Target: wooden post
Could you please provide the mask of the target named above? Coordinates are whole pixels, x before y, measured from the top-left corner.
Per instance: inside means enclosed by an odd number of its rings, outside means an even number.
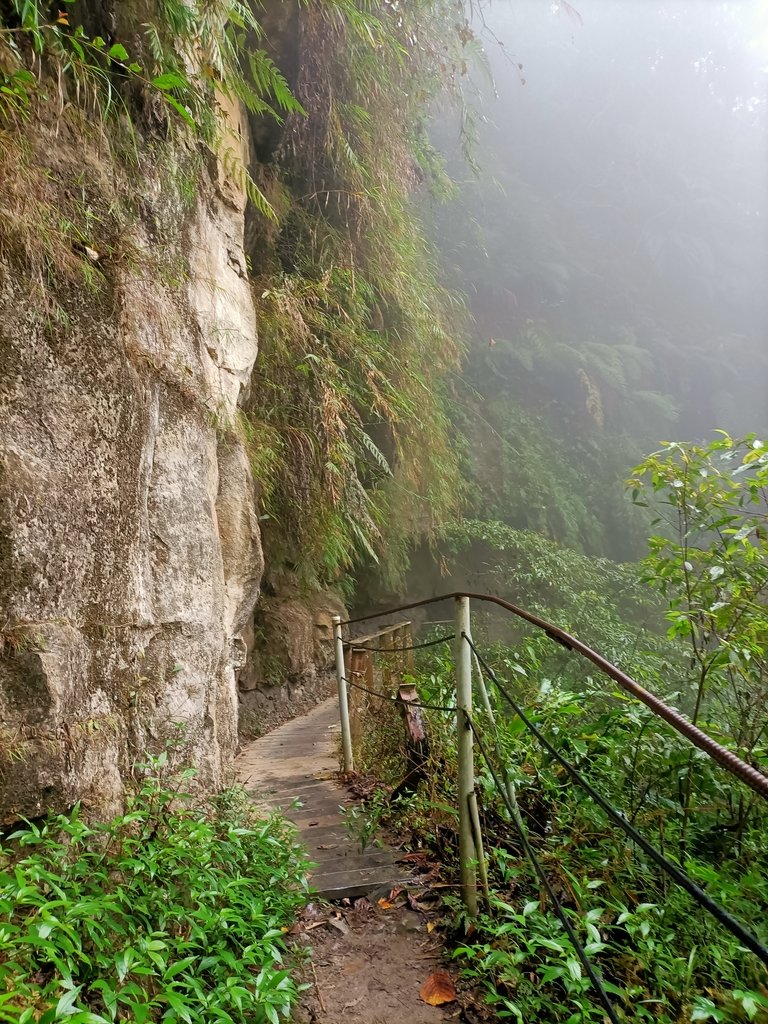
[[[470,621],[469,598],[459,596],[455,601],[455,657],[457,724],[459,840],[460,875],[462,899],[470,916],[476,917],[478,910],[476,866],[476,851],[473,836],[470,802],[474,789],[473,737],[468,718],[472,712],[472,673],[471,648],[462,634],[470,635]]]
[[[405,658],[404,671],[409,674],[413,674],[415,670],[415,653],[412,649],[405,652]],[[404,647],[413,648],[413,631],[411,622],[406,622],[403,632]]]
[[[345,674],[345,668],[344,649],[340,616],[334,615],[333,620],[338,698],[341,729],[343,763],[344,771],[350,773],[354,771],[354,767],[349,716],[348,695]]]
[[[392,671],[393,679],[396,683],[398,688],[402,682],[403,671],[402,654],[396,654],[390,658],[392,666]],[[392,650],[397,653],[403,645],[402,634],[402,625],[398,625],[392,632]]]
[[[429,753],[429,744],[425,717],[416,687],[411,684],[401,684],[398,695],[405,731],[406,759],[406,776],[395,789],[389,798],[393,800],[405,793],[415,793],[419,784],[425,775],[425,768]]]
[[[379,684],[377,688],[378,692],[391,696],[394,690],[393,682],[395,671],[394,659],[390,654],[385,654],[379,660]],[[378,645],[382,651],[388,652],[394,650],[394,630],[388,629],[380,634]]]
[[[349,682],[348,687],[348,700],[350,724],[350,729],[353,757],[360,751],[365,721],[367,717],[369,697],[360,690],[351,685],[356,683],[366,685],[364,681],[367,653],[353,647],[348,649],[348,668],[346,676]]]

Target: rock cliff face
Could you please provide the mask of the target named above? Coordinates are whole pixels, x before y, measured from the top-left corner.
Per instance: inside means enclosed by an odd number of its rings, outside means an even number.
[[[0,441],[0,624],[5,648],[0,663],[0,715],[4,753],[0,782],[0,805],[6,820],[83,800],[101,811],[121,798],[121,776],[134,755],[160,745],[177,730],[205,785],[217,784],[237,744],[237,714],[233,653],[257,597],[263,564],[249,461],[236,429],[236,409],[257,355],[257,332],[242,248],[244,200],[213,167],[189,211],[183,212],[155,173],[149,176],[125,246],[138,255],[136,261],[107,261],[100,286],[56,296],[61,306],[55,319],[41,314],[38,293],[10,264],[2,267],[0,327],[2,434]],[[86,153],[88,202],[97,208],[117,199],[95,153]],[[65,190],[82,170],[82,155],[51,135],[47,141],[57,158],[56,183]],[[177,266],[179,282],[162,282],[153,256],[160,248]]]
[[[264,566],[257,512],[257,491],[237,416],[257,355],[257,328],[243,249],[245,198],[211,155],[207,169],[196,169],[194,194],[182,202],[183,153],[175,166],[145,164],[133,180],[92,141],[73,140],[54,123],[41,129],[25,157],[25,170],[3,213],[26,200],[21,189],[41,188],[44,203],[65,207],[75,194],[103,230],[101,252],[72,251],[86,275],[78,284],[48,279],[42,285],[8,244],[0,266],[0,823],[66,808],[79,799],[96,815],[118,806],[129,765],[176,737],[180,757],[196,766],[202,786],[221,785],[238,741],[238,673],[252,699],[253,687],[272,680],[247,665],[247,628],[253,645],[253,623]],[[291,667],[294,682],[328,656],[312,640]],[[131,211],[117,221],[112,212],[130,195]]]

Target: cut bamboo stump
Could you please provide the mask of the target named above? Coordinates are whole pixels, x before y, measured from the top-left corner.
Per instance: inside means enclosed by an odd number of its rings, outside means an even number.
[[[397,865],[395,851],[385,845],[368,846],[364,851],[346,828],[341,808],[354,805],[355,801],[337,782],[339,733],[338,703],[334,696],[306,714],[289,722],[245,746],[235,763],[237,778],[257,805],[263,810],[278,809],[295,824],[312,861],[317,865],[311,875],[311,883],[321,897],[331,900],[357,897],[387,890],[407,880]]]

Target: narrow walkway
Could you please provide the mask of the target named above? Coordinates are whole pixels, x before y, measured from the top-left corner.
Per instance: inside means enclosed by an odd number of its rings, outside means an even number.
[[[238,779],[257,805],[270,809],[279,809],[295,823],[312,861],[318,865],[311,877],[312,886],[326,899],[337,900],[372,894],[384,895],[399,881],[399,874],[392,849],[376,845],[362,851],[359,842],[352,838],[345,824],[341,808],[353,805],[354,801],[335,780],[338,764],[338,706],[335,698],[330,698],[306,714],[292,720],[246,746],[234,763]]]

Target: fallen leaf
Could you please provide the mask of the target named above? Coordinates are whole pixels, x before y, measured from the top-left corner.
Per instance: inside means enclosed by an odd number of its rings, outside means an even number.
[[[430,910],[417,900],[415,896],[409,892],[407,895],[407,905],[413,910],[425,914]]]
[[[420,998],[429,1005],[434,1006],[443,1005],[455,1001],[456,997],[456,991],[453,981],[447,972],[439,970],[429,976],[422,985],[419,991]]]
[[[328,924],[340,932],[344,935],[349,934],[350,929],[345,920],[341,917],[336,918],[332,917],[328,919]]]
[[[418,851],[407,853],[398,858],[398,861],[403,862],[419,863],[424,864],[429,860],[427,853]]]
[[[419,884],[423,885],[434,880],[440,876],[441,865],[435,863],[428,872],[420,876],[419,880]]]
[[[427,933],[431,933],[437,926],[437,922],[433,921],[428,921],[426,925],[426,929]]]
[[[391,909],[395,906],[395,902],[402,893],[404,889],[400,888],[395,888],[391,890],[388,898],[382,898],[377,901],[378,904],[381,908],[386,910]]]

